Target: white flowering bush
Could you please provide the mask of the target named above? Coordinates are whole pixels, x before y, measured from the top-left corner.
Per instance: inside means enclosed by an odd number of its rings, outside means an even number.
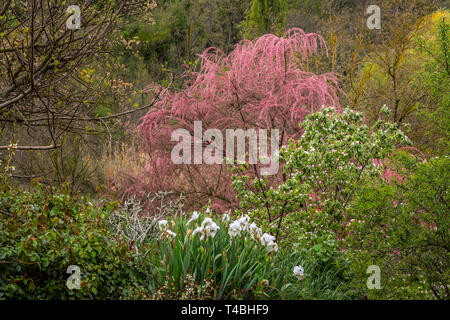
[[[280,160],[283,170],[283,177],[278,186],[270,185],[264,177],[251,179],[244,173],[234,176],[233,186],[236,190],[241,201],[242,213],[247,213],[262,223],[262,228],[274,235],[280,243],[299,243],[304,246],[311,247],[318,244],[318,240],[331,238],[340,239],[345,235],[347,225],[354,217],[349,216],[348,209],[361,186],[385,176],[384,159],[399,146],[411,144],[409,140],[395,125],[380,120],[371,127],[364,124],[362,114],[346,109],[340,114],[333,108],[324,108],[319,112],[309,115],[302,125],[303,134],[298,141],[291,140],[289,145],[280,148]],[[388,112],[387,108],[383,108],[383,112]]]

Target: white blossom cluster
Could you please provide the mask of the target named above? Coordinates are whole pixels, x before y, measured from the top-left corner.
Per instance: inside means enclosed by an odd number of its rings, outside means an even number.
[[[261,236],[261,245],[266,247],[266,248],[269,253],[272,252],[277,252],[278,250],[278,246],[275,242],[275,237],[269,234],[265,233]]]
[[[11,171],[15,171],[15,166],[10,165],[10,162],[12,157],[14,153],[14,149],[18,149],[17,144],[10,142],[10,143],[8,146],[9,154],[9,158],[7,158],[7,160],[5,164],[5,167],[2,169],[3,173],[7,173]],[[2,167],[2,162],[0,159],[0,167]],[[11,172],[9,175],[11,176]]]
[[[193,236],[197,235],[195,234],[200,234],[200,240],[203,240],[208,238],[209,237],[214,238],[217,232],[220,228],[211,218],[207,217],[203,220],[203,221],[200,227],[198,227],[192,232]]]
[[[223,215],[222,220],[224,222],[230,222],[228,226],[228,233],[231,239],[235,237],[246,237],[248,236],[255,241],[260,242],[261,245],[266,248],[267,252],[278,252],[278,246],[275,241],[275,237],[266,233],[263,234],[261,229],[254,222],[250,223],[250,218],[247,214],[232,222],[229,213]],[[200,240],[205,240],[210,237],[214,238],[217,232],[221,228],[210,218],[206,216],[201,225],[193,230],[192,236],[200,235]],[[197,211],[194,211],[187,223],[189,224],[199,219],[200,215]],[[208,209],[206,212],[209,213]]]
[[[161,237],[165,237],[174,238],[176,237],[176,233],[175,233],[168,229],[168,221],[166,220],[162,220],[158,221],[158,227],[159,229],[162,233]]]
[[[265,247],[268,252],[278,252],[278,246],[275,241],[275,237],[267,233],[263,234],[261,229],[253,222],[250,225],[250,219],[248,215],[245,215],[230,223],[228,232],[231,238],[238,236],[245,235],[243,236],[249,235],[253,240],[260,241],[261,245]]]
[[[17,143],[13,143],[11,141],[8,147],[9,150],[13,150],[18,148],[18,147]]]

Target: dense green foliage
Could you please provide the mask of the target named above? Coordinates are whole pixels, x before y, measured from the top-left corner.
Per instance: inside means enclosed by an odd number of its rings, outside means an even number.
[[[448,157],[436,158],[425,161],[410,154],[414,149],[399,152],[395,147],[411,143],[396,125],[379,120],[372,128],[362,124],[362,115],[348,110],[339,115],[332,109],[324,109],[308,117],[303,123],[304,133],[298,142],[294,142],[280,151],[280,159],[283,163],[284,181],[276,188],[268,188],[265,179],[254,178],[251,182],[245,174],[236,175],[234,185],[238,192],[243,210],[259,221],[264,221],[265,230],[276,233],[283,246],[289,247],[296,246],[311,248],[312,252],[325,250],[335,256],[341,264],[351,262],[351,269],[354,274],[347,291],[364,292],[372,298],[395,298],[448,299],[449,289],[449,211],[448,198],[450,165]],[[371,265],[378,265],[382,271],[382,290],[365,290],[367,276],[366,269]],[[339,263],[334,267],[339,269]]]
[[[378,180],[375,186],[371,182],[362,190],[350,210],[355,218],[365,222],[353,224],[347,242],[349,250],[357,261],[365,261],[369,264],[379,265],[385,271],[382,280],[382,290],[372,292],[374,297],[415,298],[426,298],[449,299],[449,264],[450,260],[449,249],[450,244],[449,231],[450,224],[449,213],[450,209],[449,204],[450,159],[448,157],[431,159],[423,163],[409,155],[399,154],[396,161],[402,164],[407,181],[390,181]]]
[[[447,12],[434,14],[433,20],[438,20],[430,26],[432,26],[430,33],[434,41],[426,41],[424,35],[417,40],[417,51],[425,55],[427,59],[423,64],[420,70],[416,85],[425,87],[429,91],[429,96],[425,103],[421,103],[418,107],[418,112],[423,119],[427,129],[425,133],[426,138],[434,140],[432,145],[437,153],[448,154],[450,126],[450,93],[448,89],[450,86],[450,26],[448,20],[450,16]]]
[[[36,185],[29,191],[16,190],[7,185],[2,185],[0,191],[0,298],[31,299],[115,299],[136,294],[142,283],[136,281],[139,265],[127,243],[114,240],[105,222],[109,213],[114,209],[113,205],[94,205],[86,201],[78,202],[66,192],[59,192],[41,185]],[[80,290],[69,290],[65,283],[70,275],[66,271],[70,265],[79,266],[81,273]]]
[[[115,203],[94,205],[84,200],[77,201],[63,190],[59,191],[36,184],[31,192],[14,190],[4,185],[0,193],[0,203],[2,207],[0,265],[1,269],[0,286],[0,299],[138,299],[147,297],[159,299],[187,298],[194,299],[220,298],[229,299],[251,298],[256,299],[323,299],[351,297],[352,291],[347,292],[345,282],[352,278],[349,263],[336,256],[336,248],[329,247],[306,249],[284,250],[269,254],[259,242],[248,237],[236,237],[232,239],[227,231],[226,220],[219,223],[220,229],[214,237],[200,240],[200,236],[191,234],[198,222],[188,222],[187,218],[175,217],[170,226],[177,233],[174,239],[162,233],[154,239],[149,238],[135,251],[119,237],[114,237],[107,218],[118,208]],[[66,283],[70,275],[66,269],[72,264],[80,267],[80,289],[69,289]],[[295,278],[292,272],[294,266],[301,264],[306,272],[302,280]]]

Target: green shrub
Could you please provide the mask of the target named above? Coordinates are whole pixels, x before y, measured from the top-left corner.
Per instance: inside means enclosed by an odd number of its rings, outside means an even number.
[[[450,267],[449,241],[450,214],[449,202],[450,160],[447,156],[443,158],[434,158],[424,162],[408,160],[404,167],[404,179],[387,182],[383,180],[374,181],[366,186],[359,194],[354,204],[350,209],[352,215],[362,222],[355,224],[347,240],[347,246],[355,260],[355,267],[360,266],[359,275],[366,278],[365,269],[369,265],[378,265],[382,273],[382,289],[370,291],[368,296],[373,298],[420,299],[449,299]]]
[[[67,195],[64,191],[58,192],[52,188],[36,185],[29,191],[14,189],[2,180],[0,190],[0,299],[31,299],[96,299],[134,297],[144,290],[138,283],[139,267],[126,243],[113,240],[104,222],[111,210],[116,209],[114,204],[97,206],[85,201],[77,201]],[[66,282],[70,275],[66,270],[71,264],[80,267],[80,289],[68,289]]]

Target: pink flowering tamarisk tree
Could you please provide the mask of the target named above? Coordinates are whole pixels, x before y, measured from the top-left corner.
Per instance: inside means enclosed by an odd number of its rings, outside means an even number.
[[[182,90],[167,93],[141,120],[139,130],[144,142],[145,152],[149,153],[150,159],[145,168],[146,179],[135,179],[132,186],[124,191],[124,195],[142,195],[160,190],[170,190],[187,197],[187,203],[190,208],[202,206],[211,201],[212,209],[221,212],[237,204],[231,185],[231,173],[226,164],[186,164],[176,165],[171,160],[171,151],[177,142],[171,140],[171,134],[175,129],[184,128],[194,135],[194,121],[202,121],[203,131],[212,128],[221,130],[225,133],[225,129],[278,129],[280,134],[279,145],[286,144],[289,138],[297,138],[301,132],[299,125],[308,114],[318,111],[323,106],[332,106],[340,110],[338,95],[341,91],[334,73],[317,74],[310,72],[310,58],[321,50],[328,54],[324,41],[318,34],[306,34],[302,29],[294,28],[288,30],[283,37],[267,34],[253,41],[244,40],[237,44],[232,52],[227,55],[217,48],[209,48],[200,55],[194,70],[190,70]],[[254,165],[254,174],[258,175],[259,165]],[[282,179],[281,175],[276,175],[273,179]],[[203,140],[203,148],[209,142]]]

